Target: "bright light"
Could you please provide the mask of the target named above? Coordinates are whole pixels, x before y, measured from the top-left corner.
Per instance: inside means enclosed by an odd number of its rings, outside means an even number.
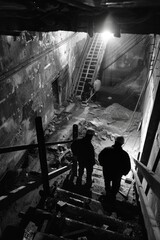
[[[109,31],[105,31],[101,33],[101,36],[104,41],[108,41],[109,39],[113,38],[113,33],[112,33]]]

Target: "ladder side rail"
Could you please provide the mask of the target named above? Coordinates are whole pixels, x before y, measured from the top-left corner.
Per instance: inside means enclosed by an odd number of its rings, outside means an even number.
[[[88,48],[89,48],[91,40],[92,41],[90,37],[89,38],[89,34],[88,36],[82,52],[80,58],[81,59],[77,62],[77,66],[75,67],[75,71],[73,75],[73,77],[72,84],[73,82],[71,93],[71,97],[74,94],[78,81],[82,72],[83,64],[84,60],[86,57],[86,53]]]
[[[89,52],[92,45],[93,41],[93,36],[91,39],[90,37],[87,45],[85,49],[84,48],[84,53],[85,53],[80,65],[79,71],[79,75],[78,73],[76,81],[74,91],[72,91],[74,96],[75,94],[76,96],[78,89],[80,80],[82,76],[85,63],[88,53],[88,50]]]
[[[98,37],[98,33],[96,33],[94,41],[93,48],[94,48],[92,54],[92,59],[91,59],[87,69],[87,75],[88,75],[91,65],[93,61],[93,58],[95,54],[95,50],[97,45]],[[92,81],[91,80],[91,82],[92,82]]]
[[[86,67],[86,61],[88,61],[87,68],[86,72],[87,71],[85,75],[84,83],[82,87],[81,94],[78,94],[81,96],[82,93],[84,88],[85,82],[87,78],[88,73],[90,68],[91,62],[92,60],[91,59],[87,59],[87,57],[86,58],[82,67],[83,67],[81,73],[82,75],[83,71],[85,65]],[[97,36],[97,32],[92,38],[92,41],[88,52],[87,55],[88,56],[92,51],[93,52],[92,47],[94,50],[95,48],[95,44]],[[81,75],[80,77],[76,88],[76,91],[75,91],[77,95],[77,91],[80,91],[78,90],[80,79],[81,79]],[[93,56],[93,53],[92,52],[92,56]]]
[[[105,51],[106,45],[106,43],[103,43],[101,46],[101,48],[98,55],[98,59],[94,73],[92,79],[92,84],[96,79],[98,74],[102,61]]]

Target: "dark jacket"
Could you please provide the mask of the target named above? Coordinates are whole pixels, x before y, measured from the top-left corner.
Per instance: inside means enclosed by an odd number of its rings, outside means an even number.
[[[102,167],[104,168],[106,173],[111,177],[119,177],[123,175],[127,175],[130,170],[131,166],[130,162],[130,158],[127,152],[123,150],[121,146],[117,144],[112,145],[114,146],[104,148],[100,153],[98,157],[99,162]]]
[[[76,140],[71,144],[71,149],[73,153],[73,155],[77,157],[77,161],[82,163],[85,165],[83,166],[88,166],[92,165],[92,167],[95,163],[95,155],[94,148],[90,140],[88,140],[85,136],[84,138]]]

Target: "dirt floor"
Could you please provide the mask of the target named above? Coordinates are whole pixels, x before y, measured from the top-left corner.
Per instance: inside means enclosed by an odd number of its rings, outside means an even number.
[[[95,148],[96,153],[97,157],[99,153],[104,147],[112,145],[114,142],[114,138],[118,135],[123,135],[125,138],[125,143],[123,147],[129,154],[131,157],[136,158],[139,151],[139,144],[140,136],[137,130],[141,119],[141,113],[132,111],[122,106],[117,103],[113,103],[113,104],[107,107],[102,107],[101,105],[93,103],[89,103],[87,106],[79,103],[77,105],[72,103],[68,107],[63,113],[65,120],[58,124],[56,128],[54,123],[54,128],[52,132],[52,123],[50,126],[50,130],[51,134],[49,138],[49,142],[59,141],[63,141],[68,139],[72,139],[72,132],[73,124],[78,124],[79,133],[79,137],[84,136],[87,128],[90,127],[94,129],[96,134],[93,139],[92,142]]]

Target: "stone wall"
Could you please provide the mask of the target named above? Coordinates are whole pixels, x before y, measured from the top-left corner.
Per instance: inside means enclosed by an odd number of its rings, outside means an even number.
[[[72,83],[72,75],[74,71],[76,63],[80,57],[84,45],[87,37],[86,33],[63,32],[63,31],[45,33],[29,32],[25,31],[18,36],[0,36],[0,119],[0,137],[1,135],[0,147],[7,147],[32,143],[36,139],[35,130],[35,116],[42,116],[43,124],[44,128],[45,128],[54,115],[57,108],[66,101],[70,94],[69,90]],[[0,155],[0,177],[8,169],[14,168],[23,154],[23,151],[13,153]]]

